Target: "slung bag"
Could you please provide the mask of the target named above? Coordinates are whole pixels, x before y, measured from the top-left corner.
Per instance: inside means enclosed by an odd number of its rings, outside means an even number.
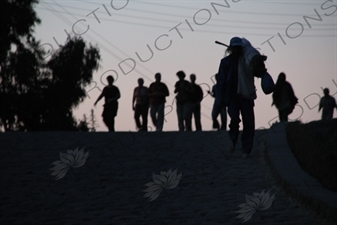
[[[270,94],[274,91],[275,87],[275,84],[272,77],[271,76],[268,72],[264,72],[266,73],[262,76],[261,82],[261,86],[263,91],[266,95]]]

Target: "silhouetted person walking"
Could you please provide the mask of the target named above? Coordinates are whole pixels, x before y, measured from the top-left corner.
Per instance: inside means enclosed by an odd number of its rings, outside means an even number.
[[[191,131],[191,125],[192,113],[191,100],[190,96],[192,92],[191,83],[184,79],[186,75],[183,71],[178,71],[177,74],[179,81],[176,82],[175,87],[174,93],[177,93],[176,97],[177,111],[178,123],[179,131]]]
[[[164,112],[166,100],[166,97],[169,96],[169,91],[166,85],[167,84],[162,83],[161,80],[161,76],[160,72],[155,74],[155,79],[156,81],[152,83],[151,84],[149,88],[148,94],[150,106],[150,115],[153,123],[156,128],[156,131],[162,131],[164,122],[164,116],[165,116]]]
[[[102,114],[103,120],[106,125],[107,126],[109,131],[114,132],[115,130],[114,125],[115,127],[115,118],[117,114],[118,108],[118,102],[117,100],[121,97],[120,92],[118,88],[117,87],[113,85],[114,79],[111,75],[107,77],[108,84],[103,90],[102,92],[96,101],[95,100],[94,107],[103,97],[105,98],[105,102],[103,112]]]
[[[292,113],[294,108],[298,101],[298,100],[295,95],[292,87],[290,83],[286,81],[286,76],[283,72],[279,74],[272,97],[273,101],[272,105],[275,105],[278,110],[279,114],[279,118],[280,122],[287,122],[288,120],[288,115]]]
[[[139,131],[147,131],[148,115],[149,104],[148,99],[148,88],[144,86],[143,87],[144,81],[141,77],[138,80],[138,87],[135,88],[133,93],[132,104],[132,108],[134,111],[134,117],[136,124],[137,127]],[[142,122],[140,122],[140,117],[142,117]]]
[[[335,98],[330,95],[329,94],[329,89],[325,87],[323,91],[324,95],[321,99],[319,105],[319,112],[323,107],[322,114],[322,120],[332,119],[333,117],[333,113],[335,108],[337,109],[336,101]]]
[[[264,65],[264,60],[267,58],[261,55],[254,47],[252,47],[248,40],[237,37],[233,37],[227,50],[229,55],[223,58],[220,63],[216,88],[219,93],[218,97],[218,101],[228,107],[228,113],[230,117],[229,132],[228,132],[231,142],[228,148],[230,152],[234,151],[237,143],[239,134],[240,114],[243,122],[243,129],[241,137],[243,155],[241,156],[244,158],[248,156],[252,152],[255,129],[254,102],[256,98],[256,89],[254,83],[254,76],[259,77],[266,72]]]
[[[196,75],[195,74],[191,74],[190,77],[191,84],[191,88],[193,93],[191,95],[191,104],[192,116],[194,116],[196,131],[200,131],[202,130],[201,119],[201,102],[203,98],[203,92],[201,87],[195,83],[196,79]]]
[[[215,85],[213,85],[211,93],[209,90],[208,92],[214,99],[214,101],[212,111],[212,117],[213,123],[212,127],[215,129],[222,130],[226,130],[227,122],[227,113],[226,106],[221,102],[219,102],[219,95],[217,98],[218,92],[216,87],[216,83]],[[221,127],[220,125],[217,119],[217,118],[219,115],[220,114],[221,123]],[[215,75],[215,80],[217,81],[218,74]]]

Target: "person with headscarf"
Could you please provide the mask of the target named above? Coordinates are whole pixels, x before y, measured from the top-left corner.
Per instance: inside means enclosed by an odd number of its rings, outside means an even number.
[[[243,155],[241,157],[246,158],[251,153],[253,146],[253,142],[255,131],[254,101],[256,97],[253,73],[245,73],[248,69],[247,65],[242,60],[244,44],[241,38],[237,37],[233,37],[230,41],[230,44],[227,50],[229,54],[222,59],[219,67],[216,88],[218,95],[217,101],[228,107],[228,113],[230,118],[229,129],[228,133],[231,140],[230,145],[227,147],[230,153],[234,152],[238,139],[239,134],[240,114],[243,122],[243,129],[241,137]],[[248,90],[244,93],[240,92],[240,90]]]
[[[294,91],[290,83],[286,81],[286,77],[285,73],[281,72],[278,77],[272,97],[273,99],[272,106],[275,105],[278,110],[280,123],[281,122],[287,122],[288,120],[288,115],[292,113],[296,104],[297,104],[298,100],[294,93]]]

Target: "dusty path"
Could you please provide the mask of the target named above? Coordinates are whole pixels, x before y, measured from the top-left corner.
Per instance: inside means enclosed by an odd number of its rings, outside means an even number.
[[[290,200],[274,183],[264,159],[264,140],[267,131],[257,131],[253,154],[248,158],[242,158],[239,150],[230,155],[226,150],[229,140],[226,134],[221,132],[203,132],[183,133],[175,132],[153,133],[75,133],[67,132],[33,133],[0,133],[1,165],[1,224],[116,224],[120,225],[127,224],[203,224],[212,225],[238,224],[242,221],[235,217],[239,215],[236,211],[240,209],[239,205],[246,202],[246,195],[273,189],[269,192],[277,196],[269,209],[255,212],[245,224],[324,224],[304,210],[295,202]],[[85,146],[84,152],[89,152],[90,156],[83,166],[69,170],[63,178],[56,180],[50,175],[53,162],[59,160],[59,151],[74,150]],[[174,189],[164,189],[155,200],[149,202],[144,196],[145,184],[153,181],[153,174],[177,169],[178,174],[182,173],[182,178]]]

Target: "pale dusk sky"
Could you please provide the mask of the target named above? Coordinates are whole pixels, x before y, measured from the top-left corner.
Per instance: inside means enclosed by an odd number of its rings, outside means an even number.
[[[162,81],[166,83],[170,92],[165,108],[166,120],[163,131],[178,131],[178,125],[174,100],[174,85],[177,80],[176,71],[183,70],[188,78],[193,72],[197,77],[196,83],[201,84],[205,96],[202,102],[202,126],[205,131],[211,130],[211,111],[214,99],[206,93],[214,84],[214,75],[218,70],[220,59],[224,57],[225,47],[215,44],[216,40],[226,43],[234,36],[245,37],[267,57],[266,65],[275,82],[279,73],[284,72],[292,85],[299,102],[294,111],[289,117],[292,120],[299,119],[304,123],[320,119],[321,114],[318,110],[319,99],[323,96],[322,88],[328,87],[332,96],[337,97],[337,0],[282,1],[260,0],[256,1],[248,0],[235,1],[213,0],[199,0],[165,1],[161,0],[135,1],[130,0],[70,1],[42,0],[35,8],[42,23],[35,27],[35,35],[46,50],[52,52],[65,42],[68,34],[81,36],[87,42],[99,47],[102,58],[101,67],[93,76],[93,83],[86,88],[88,97],[73,111],[77,119],[81,119],[85,113],[88,117],[93,108],[98,124],[97,131],[108,131],[101,118],[103,99],[94,108],[93,104],[106,84],[106,77],[111,74],[116,80],[115,85],[120,89],[121,95],[115,129],[119,131],[136,131],[132,108],[132,93],[137,84],[137,79],[141,77],[145,80],[145,87],[154,81],[154,74],[158,72],[162,73]],[[271,107],[272,99],[271,95],[265,95],[261,90],[260,79],[254,79],[258,97],[255,101],[255,109],[256,129],[267,128],[279,118],[275,107]],[[153,126],[149,115],[149,126]]]

